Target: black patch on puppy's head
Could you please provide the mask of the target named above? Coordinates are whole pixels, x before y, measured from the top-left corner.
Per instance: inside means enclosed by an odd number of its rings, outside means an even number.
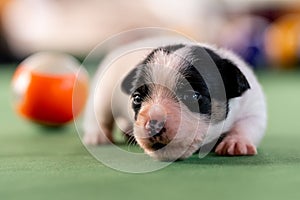
[[[250,89],[250,87],[249,83],[244,75],[235,64],[231,61],[227,59],[222,58],[213,51],[211,49],[205,48],[204,48],[212,59],[216,65],[218,69],[223,80],[224,85],[226,93],[226,96],[227,100],[232,99],[230,98],[240,97],[246,90]]]
[[[172,53],[181,48],[185,47],[185,45],[181,44],[177,44],[175,45],[171,45],[157,48],[152,51],[141,63],[142,64],[146,64],[152,61],[154,56],[156,52],[161,51],[162,51],[168,55]]]
[[[210,117],[212,113],[212,106],[217,110],[218,116],[213,116],[219,120],[226,118],[229,111],[228,102],[231,99],[241,96],[246,90],[250,89],[250,86],[246,78],[236,65],[231,61],[222,57],[212,50],[204,47],[194,45],[192,46],[187,46],[183,48],[181,53],[186,51],[186,58],[183,60],[181,68],[180,68],[185,80],[189,83],[189,86],[181,88],[179,85],[177,93],[182,97],[191,86],[194,91],[193,95],[200,96],[198,99],[198,105],[195,106],[195,101],[181,101],[193,112],[199,112],[207,115]],[[214,100],[215,105],[212,105],[212,100]],[[222,78],[221,82],[217,78]],[[220,90],[225,89],[223,93]],[[217,76],[216,72],[220,74]],[[211,95],[210,92],[214,92]]]

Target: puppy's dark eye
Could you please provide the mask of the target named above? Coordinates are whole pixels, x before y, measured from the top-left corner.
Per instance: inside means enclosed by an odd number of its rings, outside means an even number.
[[[202,99],[202,95],[198,92],[193,90],[188,90],[184,92],[180,95],[180,99],[183,101],[188,102],[197,102]]]
[[[140,105],[142,102],[142,98],[140,94],[141,93],[135,93],[132,95],[133,101],[133,103],[136,105]]]

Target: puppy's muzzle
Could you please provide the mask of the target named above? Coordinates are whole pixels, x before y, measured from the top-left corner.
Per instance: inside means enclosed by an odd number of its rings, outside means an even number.
[[[145,128],[147,130],[149,137],[159,136],[160,135],[164,133],[166,129],[164,128],[166,121],[166,115],[164,110],[160,105],[156,104],[155,104],[150,108],[149,113],[149,121],[146,123]]]

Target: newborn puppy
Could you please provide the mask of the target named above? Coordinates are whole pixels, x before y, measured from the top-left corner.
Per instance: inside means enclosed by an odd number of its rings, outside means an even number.
[[[253,155],[257,153],[256,148],[259,144],[264,134],[266,126],[266,107],[264,95],[260,86],[253,73],[241,59],[229,51],[199,44],[179,44],[158,48],[147,54],[146,58],[141,59],[144,52],[140,52],[133,55],[129,55],[112,64],[112,69],[106,71],[106,75],[101,81],[94,85],[92,93],[86,109],[84,120],[84,143],[89,144],[100,144],[112,141],[112,129],[115,121],[124,132],[133,128],[133,134],[137,142],[149,156],[159,160],[168,160],[183,159],[189,157],[202,146],[221,138],[214,151],[220,155]],[[98,73],[97,77],[105,72]]]

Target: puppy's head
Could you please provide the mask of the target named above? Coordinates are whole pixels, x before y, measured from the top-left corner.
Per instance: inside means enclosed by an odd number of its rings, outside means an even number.
[[[159,160],[169,160],[182,159],[190,156],[199,148],[206,135],[208,128],[211,123],[217,123],[225,119],[229,111],[228,103],[229,99],[241,96],[250,87],[246,79],[239,69],[229,60],[223,58],[213,50],[196,45],[174,45],[155,49],[133,70],[123,79],[122,90],[131,95],[132,107],[135,113],[134,136],[139,144],[145,151],[149,155]],[[221,98],[215,95],[210,95],[211,85],[215,85],[217,76],[211,70],[214,66],[217,70],[223,86],[218,88],[223,88],[225,98]],[[210,60],[207,62],[202,62],[206,60]]]

